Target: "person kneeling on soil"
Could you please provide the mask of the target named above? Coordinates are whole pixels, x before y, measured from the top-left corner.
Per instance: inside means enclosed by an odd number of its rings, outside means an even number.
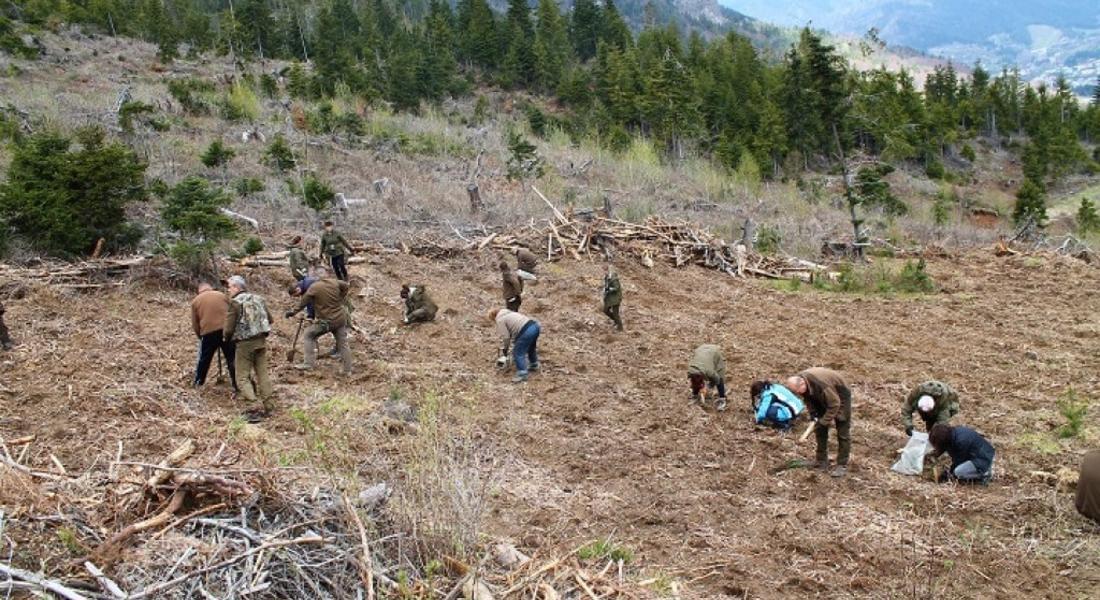
[[[954,426],[940,423],[933,426],[929,434],[929,441],[933,448],[933,456],[937,458],[946,453],[952,458],[951,469],[940,474],[939,482],[946,482],[953,479],[963,483],[974,483],[987,484],[992,477],[992,470],[995,453],[993,446],[981,435],[970,427]]]
[[[434,321],[437,311],[437,307],[423,285],[412,286],[402,285],[401,297],[405,302],[404,325]]]
[[[913,424],[913,413],[918,412],[928,431],[937,423],[947,423],[952,417],[960,412],[958,397],[954,390],[946,384],[938,381],[927,381],[913,389],[904,403],[902,414],[902,422],[907,436],[911,437],[914,429]]]
[[[753,382],[750,388],[750,396],[755,415],[754,417],[756,424],[764,424],[783,431],[789,431],[797,417],[804,412],[805,406],[801,399],[787,388],[775,382],[761,381]]]
[[[540,367],[537,352],[537,343],[541,330],[538,321],[520,313],[506,309],[494,309],[489,312],[489,319],[494,323],[501,342],[500,354],[496,364],[501,368],[507,368],[510,347],[517,373],[512,383],[527,382],[529,371],[538,371]]]
[[[705,344],[697,348],[688,367],[688,377],[691,384],[692,402],[699,404],[704,404],[711,388],[717,389],[718,396],[715,406],[716,410],[723,411],[727,408],[727,400],[724,380],[725,370],[725,363],[720,349],[717,345]]]
[[[331,331],[336,340],[336,350],[342,361],[342,375],[351,375],[352,358],[347,339],[348,333],[348,318],[345,302],[350,287],[347,282],[329,277],[325,277],[312,284],[300,299],[298,307],[287,311],[284,315],[289,318],[312,305],[316,315],[314,322],[306,332],[305,341],[304,363],[296,367],[302,370],[312,370],[315,366],[318,347],[318,338]]]
[[[852,393],[840,374],[835,371],[824,368],[811,368],[787,379],[785,386],[805,401],[815,422],[814,430],[817,444],[815,469],[827,470],[829,465],[828,446],[829,427],[836,425],[838,448],[835,467],[830,474],[834,477],[841,477],[846,474],[850,453],[850,438]]]
[[[1076,508],[1080,514],[1100,524],[1100,450],[1092,450],[1085,454],[1081,467],[1076,491],[1075,504]]]
[[[605,272],[602,297],[603,301],[603,312],[614,323],[616,330],[620,332],[624,330],[620,314],[620,309],[623,295],[620,280],[612,267],[609,263],[605,265]]]

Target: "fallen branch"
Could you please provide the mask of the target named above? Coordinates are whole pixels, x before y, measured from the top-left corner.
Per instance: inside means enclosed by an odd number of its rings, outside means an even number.
[[[84,568],[93,576],[102,588],[114,598],[124,600],[129,596],[123,590],[100,569],[96,565],[89,561],[84,561]]]
[[[344,504],[346,511],[359,534],[361,549],[361,557],[357,562],[364,585],[366,589],[367,600],[374,600],[375,596],[373,573],[374,568],[372,556],[365,529],[361,519],[346,494],[343,497]]]
[[[42,589],[53,593],[68,600],[89,600],[88,597],[54,580],[49,579],[37,574],[4,564],[0,561],[0,574],[4,574],[10,579],[16,579],[33,584]]]
[[[192,578],[229,566],[259,553],[278,548],[303,544],[320,544],[325,542],[324,537],[317,535],[310,535],[288,540],[279,540],[266,543],[251,549],[241,554],[186,574],[180,576],[174,579],[151,586],[129,596],[129,600],[139,600],[143,598],[155,597],[163,592],[176,586]]]

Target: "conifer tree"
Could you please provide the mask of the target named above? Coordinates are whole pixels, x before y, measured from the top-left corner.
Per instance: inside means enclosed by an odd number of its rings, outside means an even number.
[[[570,25],[570,38],[577,56],[582,62],[587,61],[595,56],[602,25],[602,16],[600,8],[593,0],[575,0]]]
[[[544,93],[556,91],[571,54],[565,22],[558,7],[556,0],[539,0],[533,47],[535,78],[538,85]]]

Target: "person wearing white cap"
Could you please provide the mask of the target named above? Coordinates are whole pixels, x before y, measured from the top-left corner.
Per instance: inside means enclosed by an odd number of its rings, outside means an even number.
[[[241,396],[250,406],[244,417],[251,422],[257,422],[269,415],[274,409],[272,385],[268,375],[268,357],[266,339],[271,331],[272,317],[262,297],[257,294],[247,292],[246,280],[240,276],[231,276],[226,282],[231,299],[223,330],[224,340],[236,342],[235,362],[234,368]],[[253,374],[255,378],[255,387],[249,379]]]
[[[903,406],[902,417],[903,426],[907,436],[911,436],[914,429],[913,413],[918,412],[928,431],[937,423],[948,423],[952,417],[960,412],[960,406],[958,396],[954,390],[947,384],[939,381],[929,380],[919,385],[910,392]]]

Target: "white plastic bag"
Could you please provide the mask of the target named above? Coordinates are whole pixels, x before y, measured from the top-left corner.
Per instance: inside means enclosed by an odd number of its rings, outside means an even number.
[[[899,451],[900,455],[899,460],[890,468],[894,471],[906,475],[920,475],[923,470],[924,458],[929,449],[928,434],[914,431],[904,448]]]

